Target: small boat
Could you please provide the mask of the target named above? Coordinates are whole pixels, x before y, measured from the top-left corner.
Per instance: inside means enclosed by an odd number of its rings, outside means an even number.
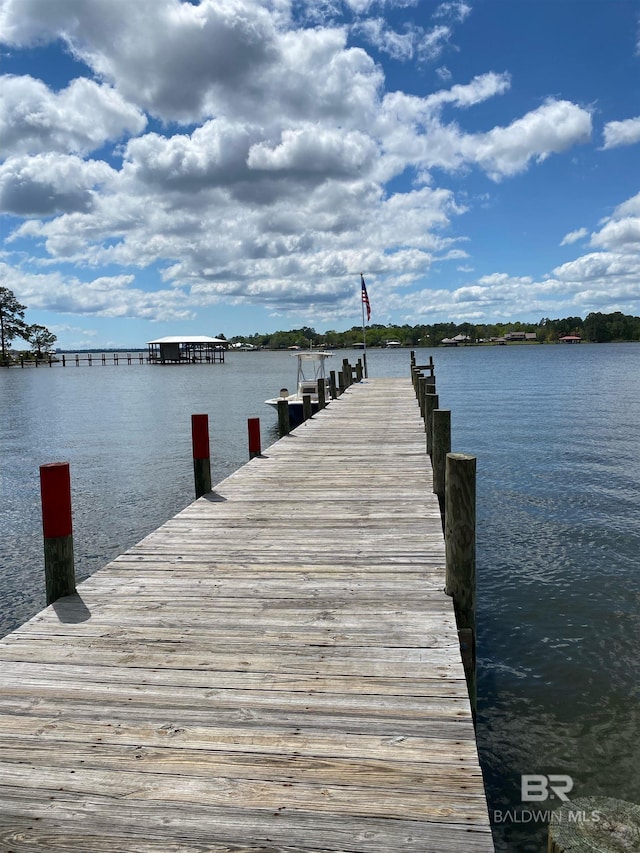
[[[319,351],[301,351],[296,353],[297,363],[296,393],[290,395],[287,388],[281,388],[279,396],[265,401],[265,403],[277,409],[279,400],[286,399],[288,403],[290,426],[295,427],[303,422],[303,396],[308,394],[311,399],[312,415],[318,411],[318,381],[326,379],[325,368],[325,361],[333,355],[329,352]],[[330,397],[327,392],[326,399]]]

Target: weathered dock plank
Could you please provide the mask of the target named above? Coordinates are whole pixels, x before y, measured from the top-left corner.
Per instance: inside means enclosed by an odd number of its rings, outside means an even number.
[[[78,587],[78,594],[56,602],[0,643],[0,852],[79,851],[83,853],[256,853],[359,853],[492,851],[493,847],[451,600],[444,593],[444,545],[422,424],[409,380],[378,380],[352,386],[343,396]]]

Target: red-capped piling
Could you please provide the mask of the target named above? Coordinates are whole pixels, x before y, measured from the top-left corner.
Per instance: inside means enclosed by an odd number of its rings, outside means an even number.
[[[192,441],[195,489],[196,499],[211,491],[211,476],[208,414],[192,414],[191,418],[192,424]]]
[[[249,457],[251,459],[262,454],[261,453],[260,419],[256,417],[248,419],[248,435]]]
[[[68,461],[40,465],[40,476],[45,565],[46,601],[48,605],[62,597],[74,594],[76,590],[73,547],[70,469]]]

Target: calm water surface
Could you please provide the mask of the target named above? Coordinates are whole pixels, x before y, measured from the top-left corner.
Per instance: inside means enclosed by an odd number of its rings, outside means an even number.
[[[540,823],[515,823],[505,812],[527,808],[520,798],[520,774],[569,774],[577,796],[604,795],[640,802],[640,672],[637,649],[640,639],[640,345],[518,346],[418,351],[418,361],[434,356],[441,407],[452,409],[452,449],[478,456],[478,740],[498,853],[545,851],[546,828]],[[86,577],[188,504],[193,498],[190,414],[209,413],[214,482],[224,478],[247,460],[247,417],[261,417],[263,448],[276,440],[275,415],[262,401],[295,380],[295,360],[282,353],[231,353],[224,365],[181,367],[95,365],[0,371],[0,578],[0,635],[10,631],[44,606],[38,465],[63,459],[71,464],[77,574]],[[409,370],[407,350],[368,352],[370,376],[406,376]],[[339,352],[335,356],[337,370],[345,354],[354,362],[359,354]],[[530,804],[544,810],[556,803]]]

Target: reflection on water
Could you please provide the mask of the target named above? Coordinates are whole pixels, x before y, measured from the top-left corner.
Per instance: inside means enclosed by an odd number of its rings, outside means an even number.
[[[640,599],[640,458],[638,451],[640,415],[640,345],[518,346],[425,351],[418,360],[434,355],[441,408],[452,409],[452,449],[478,456],[478,607],[479,673],[478,742],[492,814],[520,808],[520,775],[534,773],[571,775],[576,796],[605,795],[640,802],[640,709],[638,656]],[[128,365],[0,372],[0,520],[3,596],[0,602],[0,634],[12,629],[44,605],[38,465],[63,459],[71,462],[76,554],[79,577],[85,577],[185,506],[193,497],[190,414],[207,411],[210,418],[213,478],[217,482],[248,460],[246,418],[261,417],[263,448],[276,440],[275,414],[262,403],[294,378],[295,361],[283,353],[231,353],[225,365],[186,367]],[[545,850],[546,827],[495,822],[494,831],[498,853]],[[409,355],[406,350],[368,352],[370,376],[408,376]]]

